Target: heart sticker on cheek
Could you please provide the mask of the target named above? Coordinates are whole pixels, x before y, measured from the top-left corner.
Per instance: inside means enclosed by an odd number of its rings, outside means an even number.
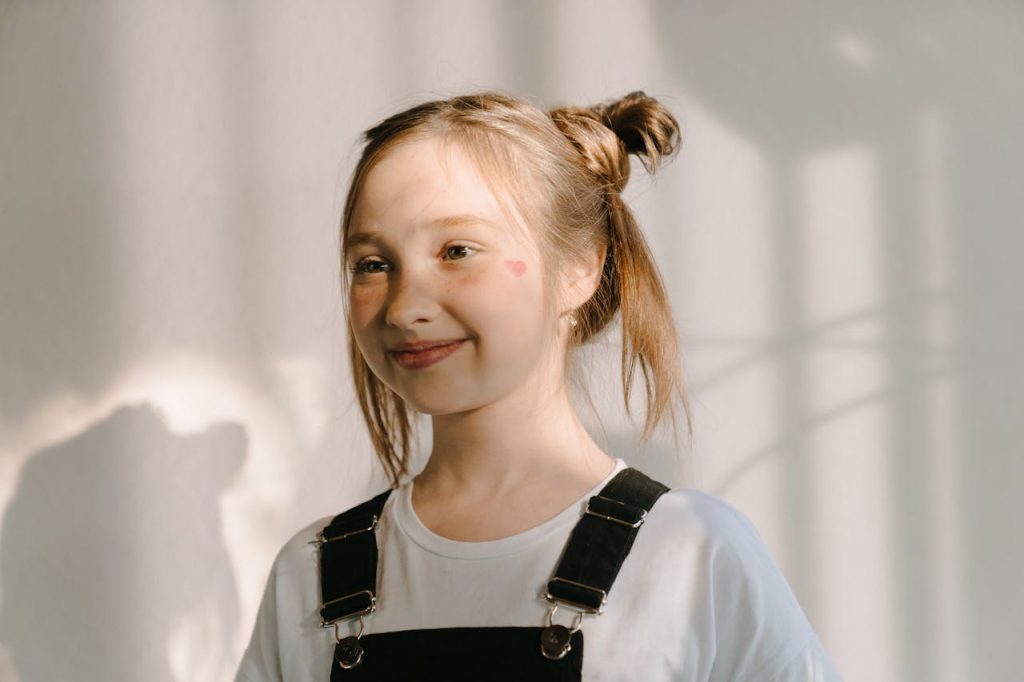
[[[526,262],[519,260],[505,260],[504,263],[508,270],[517,277],[522,276],[526,270]]]

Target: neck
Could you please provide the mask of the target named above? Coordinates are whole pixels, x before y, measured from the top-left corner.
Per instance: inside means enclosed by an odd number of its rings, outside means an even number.
[[[433,417],[433,441],[431,455],[425,468],[414,480],[419,494],[457,494],[464,497],[499,497],[540,481],[565,481],[568,487],[578,487],[582,481],[594,485],[609,473],[614,461],[595,444],[575,412],[564,385],[545,394],[527,385],[497,401],[469,411]]]

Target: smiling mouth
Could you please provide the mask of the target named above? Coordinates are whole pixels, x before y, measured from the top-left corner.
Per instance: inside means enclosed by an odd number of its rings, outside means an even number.
[[[463,339],[457,341],[412,351],[390,351],[390,354],[401,367],[408,369],[419,369],[429,366],[446,358],[455,352],[469,340]]]

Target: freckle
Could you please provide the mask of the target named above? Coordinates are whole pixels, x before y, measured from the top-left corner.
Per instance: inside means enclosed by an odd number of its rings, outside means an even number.
[[[505,260],[504,264],[515,276],[520,277],[526,272],[526,262],[519,260]]]

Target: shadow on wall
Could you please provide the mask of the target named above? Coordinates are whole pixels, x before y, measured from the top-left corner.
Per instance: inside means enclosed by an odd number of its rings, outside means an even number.
[[[21,682],[49,680],[149,680],[153,682],[206,678],[201,672],[226,669],[223,643],[231,640],[237,628],[238,608],[232,571],[222,538],[218,498],[244,463],[248,439],[242,426],[226,422],[185,438],[172,433],[152,405],[123,406],[106,419],[68,441],[34,453],[23,470],[17,491],[5,513],[0,546],[1,595],[0,636],[8,648]]]

